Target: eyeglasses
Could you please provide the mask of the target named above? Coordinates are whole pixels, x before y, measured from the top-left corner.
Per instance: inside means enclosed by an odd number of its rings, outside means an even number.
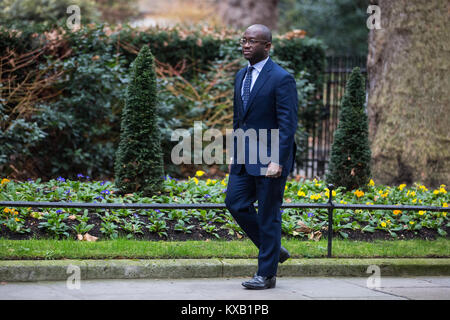
[[[240,45],[242,46],[246,44],[247,43],[251,45],[252,46],[256,44],[254,43],[261,42],[267,43],[268,41],[263,40],[247,39],[243,38],[239,40]]]

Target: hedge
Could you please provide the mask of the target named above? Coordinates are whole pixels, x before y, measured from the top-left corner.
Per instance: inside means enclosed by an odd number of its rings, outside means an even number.
[[[129,67],[142,46],[147,44],[154,55],[158,66],[159,122],[163,138],[162,142],[167,172],[173,174],[180,174],[179,168],[170,167],[167,161],[171,151],[170,132],[179,127],[193,126],[193,121],[203,118],[207,126],[219,126],[220,130],[230,122],[228,115],[232,113],[232,101],[227,99],[235,72],[247,62],[241,56],[238,41],[241,32],[224,29],[185,29],[178,27],[165,29],[157,28],[141,31],[125,25],[114,29],[102,24],[85,25],[78,32],[72,32],[63,26],[59,29],[49,30],[39,25],[31,25],[16,32],[4,28],[0,28],[0,52],[2,69],[1,78],[3,83],[9,83],[11,87],[1,87],[0,116],[0,140],[3,147],[0,151],[0,171],[2,175],[21,179],[36,177],[47,179],[60,175],[74,177],[81,172],[96,178],[112,177],[115,151],[117,147],[120,129],[120,115],[124,104],[126,87],[129,81]],[[303,126],[308,128],[308,122],[315,121],[314,116],[307,116],[307,110],[316,110],[319,102],[316,93],[321,87],[325,61],[324,46],[320,41],[306,37],[296,37],[291,33],[278,37],[274,36],[272,58],[295,73],[298,84]],[[190,94],[197,96],[197,101],[188,98]],[[178,93],[168,90],[175,88],[178,83]],[[15,96],[10,96],[14,89],[18,89]],[[218,121],[208,121],[214,116]]]

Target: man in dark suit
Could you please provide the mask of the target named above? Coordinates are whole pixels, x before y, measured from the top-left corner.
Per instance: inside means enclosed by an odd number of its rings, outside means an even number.
[[[239,143],[234,142],[233,155],[229,169],[230,173],[225,202],[229,211],[247,235],[259,249],[258,262],[258,270],[251,280],[241,283],[247,289],[265,289],[275,287],[278,263],[283,262],[290,257],[289,252],[281,246],[281,207],[287,177],[293,169],[295,150],[294,136],[297,128],[298,99],[295,80],[290,74],[270,59],[269,54],[272,38],[270,29],[263,25],[252,25],[245,32],[240,41],[244,57],[248,60],[249,64],[238,72],[235,79],[234,109],[233,126],[234,131],[241,129],[245,132],[252,130],[258,132],[253,140],[244,137],[244,146],[239,148]],[[261,138],[260,129],[266,129],[269,134],[271,130],[278,130],[278,139],[275,150],[271,149],[271,136],[265,139]],[[252,161],[255,144],[259,155],[262,147],[273,160],[265,164],[258,156],[256,161]],[[256,212],[254,204],[258,200],[258,211]],[[272,152],[276,153],[277,157]]]

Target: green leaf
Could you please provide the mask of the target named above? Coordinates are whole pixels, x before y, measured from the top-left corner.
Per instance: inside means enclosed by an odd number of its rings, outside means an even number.
[[[367,232],[365,231],[373,233],[375,230],[375,228],[371,226],[367,225],[369,226],[364,227],[361,231],[363,232]]]
[[[340,231],[339,230],[339,234],[345,239],[347,239],[348,238],[348,234],[344,232]]]

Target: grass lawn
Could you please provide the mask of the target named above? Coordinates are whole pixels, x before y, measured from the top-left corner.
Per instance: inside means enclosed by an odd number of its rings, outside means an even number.
[[[0,239],[0,260],[17,259],[114,259],[120,258],[127,259],[152,259],[156,258],[167,259],[174,258],[178,259],[187,258],[257,258],[258,249],[248,240],[225,241],[221,240],[199,241],[142,241],[119,238],[120,239],[91,242],[84,242],[72,240],[10,240]],[[333,241],[333,257],[348,258],[401,258],[450,257],[450,240],[442,238],[431,241],[418,239],[410,240],[377,240],[370,242],[337,239]],[[326,239],[318,241],[304,241],[293,239],[283,239],[282,244],[291,252],[292,258],[324,258],[327,254],[327,243]]]

